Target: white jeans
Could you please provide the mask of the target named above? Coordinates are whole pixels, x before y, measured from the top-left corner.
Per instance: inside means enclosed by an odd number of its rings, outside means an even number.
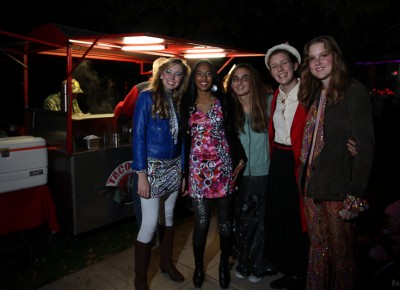
[[[138,234],[137,241],[144,243],[149,243],[152,239],[157,227],[158,223],[162,224],[166,226],[173,226],[173,219],[175,203],[178,196],[178,191],[177,191],[167,196],[165,196],[158,198],[148,198],[150,199],[141,198],[142,221],[140,229]]]

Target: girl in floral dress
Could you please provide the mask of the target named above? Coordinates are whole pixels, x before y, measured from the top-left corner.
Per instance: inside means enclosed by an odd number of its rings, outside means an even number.
[[[235,184],[237,175],[244,167],[246,160],[245,153],[234,127],[234,105],[226,99],[222,92],[220,83],[215,66],[208,60],[203,59],[198,61],[193,68],[189,80],[188,90],[181,103],[182,130],[184,141],[184,169],[185,187],[183,195],[190,195],[194,211],[195,221],[193,233],[193,248],[195,260],[195,269],[193,277],[194,286],[200,289],[204,280],[204,265],[203,260],[212,210],[212,206],[215,202],[219,227],[221,255],[219,269],[219,280],[221,288],[229,288],[230,279],[228,261],[231,254],[233,237],[233,193],[236,188]]]

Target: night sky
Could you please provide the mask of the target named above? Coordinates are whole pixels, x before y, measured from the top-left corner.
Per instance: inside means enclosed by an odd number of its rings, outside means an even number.
[[[246,1],[228,0],[205,0],[201,1],[173,0],[168,1],[162,0],[86,0],[76,1],[43,0],[24,3],[7,1],[7,9],[0,9],[0,27],[26,35],[32,27],[43,24],[54,23],[105,33],[149,32],[176,37],[198,40],[222,45],[227,44],[234,47],[243,48],[264,52],[273,45],[288,41],[300,50],[306,41],[320,34],[329,34],[335,37],[350,61],[357,61],[372,57],[378,58],[400,52],[400,0],[343,0],[339,1],[323,0],[291,0],[269,1],[250,0]]]

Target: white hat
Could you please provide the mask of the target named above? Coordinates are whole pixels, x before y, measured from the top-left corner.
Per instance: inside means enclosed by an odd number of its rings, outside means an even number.
[[[270,56],[274,51],[279,49],[288,51],[290,53],[294,55],[297,59],[299,64],[301,64],[301,58],[300,54],[297,49],[293,47],[286,43],[282,44],[280,44],[273,47],[268,50],[265,57],[265,61],[266,67],[270,70],[268,63]]]

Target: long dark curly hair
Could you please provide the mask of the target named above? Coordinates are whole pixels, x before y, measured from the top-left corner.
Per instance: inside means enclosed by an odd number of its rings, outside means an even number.
[[[187,88],[186,92],[183,97],[181,101],[181,107],[180,114],[182,117],[183,122],[182,123],[182,130],[185,132],[187,129],[188,125],[186,121],[189,119],[190,114],[195,108],[195,104],[197,96],[197,89],[195,80],[196,74],[198,67],[202,64],[209,64],[212,77],[212,83],[211,90],[213,95],[222,102],[223,100],[223,95],[222,84],[216,68],[214,64],[210,60],[206,59],[199,59],[194,65],[191,71]]]

